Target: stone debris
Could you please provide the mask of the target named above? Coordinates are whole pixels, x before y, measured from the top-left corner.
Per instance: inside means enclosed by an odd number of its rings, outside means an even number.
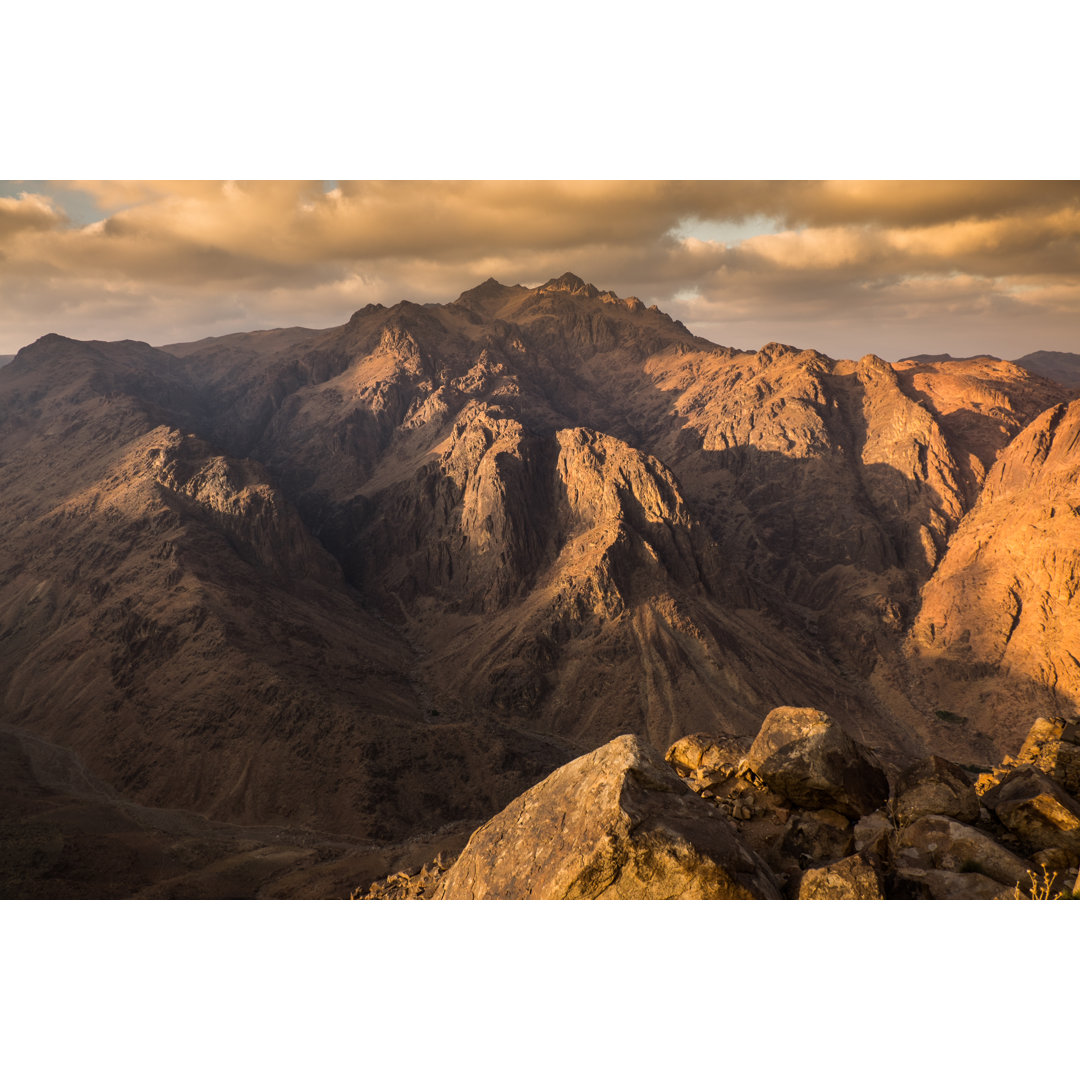
[[[1058,783],[1075,798],[1080,798],[1080,724],[1060,718],[1038,718],[1034,723],[1019,752],[1016,760],[1018,765],[1032,765]]]
[[[370,900],[397,900],[430,899],[442,877],[453,864],[455,859],[440,852],[431,863],[418,869],[398,871],[384,879],[372,883],[366,891],[354,893],[351,899]]]
[[[831,864],[805,871],[800,878],[797,898],[802,900],[885,900],[881,875],[872,861],[861,854],[854,854]]]

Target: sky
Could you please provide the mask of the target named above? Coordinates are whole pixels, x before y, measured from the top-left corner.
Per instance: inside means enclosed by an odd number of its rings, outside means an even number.
[[[333,327],[369,302],[446,302],[487,278],[533,286],[569,270],[602,288],[654,304],[717,344],[753,349],[775,339],[842,358],[875,353],[890,361],[915,353],[993,354],[1010,360],[1038,348],[1080,352],[1080,181],[781,181],[513,180],[469,181],[15,181],[0,182],[0,354],[10,354],[48,332],[84,339],[136,338],[158,345],[245,330],[294,325]]]

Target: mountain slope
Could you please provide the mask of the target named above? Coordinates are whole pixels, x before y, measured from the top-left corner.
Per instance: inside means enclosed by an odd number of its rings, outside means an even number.
[[[246,433],[238,434],[235,413],[208,428],[220,442],[232,440],[263,462],[368,603],[405,628],[422,651],[440,707],[452,712],[478,703],[531,728],[570,730],[593,746],[613,731],[603,712],[660,745],[692,715],[702,724],[752,729],[764,707],[806,692],[886,744],[907,745],[910,723],[896,723],[865,681],[881,656],[894,650],[919,606],[919,589],[933,571],[997,456],[1015,433],[1067,391],[993,358],[892,366],[870,356],[855,364],[775,343],[753,354],[716,347],[639,301],[619,299],[568,273],[534,290],[487,281],[448,305],[368,305],[347,324],[246,366],[245,398],[264,402]],[[602,612],[598,625],[618,638],[615,674],[597,663],[609,645],[570,665],[578,640],[593,641],[591,625],[551,618],[552,596],[576,591],[583,611],[608,590],[603,559],[563,581],[577,529],[551,474],[578,430],[599,433],[663,465],[678,493],[683,522],[665,521],[669,534],[698,536],[692,576],[678,560],[659,560],[655,587]],[[587,684],[620,688],[590,721],[567,725],[563,702],[580,698],[571,669]],[[653,669],[667,686],[692,686],[686,698],[649,689],[639,673]],[[658,663],[657,641],[679,642],[674,663]],[[626,491],[631,502],[650,502],[638,478]],[[635,618],[664,629],[629,635]],[[706,644],[698,662],[684,645],[689,638]],[[581,457],[572,472],[590,475]],[[586,548],[604,552],[596,534]]]
[[[1080,710],[1080,612],[1076,598],[1080,584],[1080,401],[1050,407],[1016,437],[989,473],[977,503],[960,528],[939,568],[924,588],[922,606],[907,643],[911,670],[920,674],[919,693],[940,700],[942,708],[995,735],[1009,728],[1012,714],[1034,710],[1047,715],[1071,715]]]
[[[0,482],[9,496],[0,544],[0,656],[5,720],[74,750],[93,774],[148,805],[185,807],[238,823],[303,823],[360,835],[399,836],[424,824],[473,816],[498,803],[492,783],[512,798],[519,764],[529,777],[566,753],[483,723],[432,725],[411,674],[415,661],[409,646],[362,606],[333,559],[315,540],[257,463],[219,455],[198,437],[160,419],[182,420],[195,399],[170,360],[143,346],[85,346],[61,339],[44,341],[20,354],[7,381],[0,447]],[[142,395],[145,390],[175,404],[174,413]]]
[[[1037,377],[1047,379],[1074,390],[1080,386],[1080,354],[1046,350],[1039,350],[1024,355],[1011,363]],[[988,363],[1001,362],[996,356],[976,356],[964,358],[955,358],[948,354],[920,354],[904,358],[898,363],[930,363],[934,364],[976,362]]]

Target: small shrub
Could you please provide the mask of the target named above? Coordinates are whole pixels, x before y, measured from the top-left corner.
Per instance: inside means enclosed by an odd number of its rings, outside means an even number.
[[[1063,891],[1053,896],[1053,888],[1058,876],[1057,872],[1050,873],[1043,864],[1041,877],[1032,871],[1027,871],[1030,882],[1027,895],[1022,894],[1020,882],[1015,885],[1014,894],[1014,899],[1048,900],[1065,898],[1067,894]]]

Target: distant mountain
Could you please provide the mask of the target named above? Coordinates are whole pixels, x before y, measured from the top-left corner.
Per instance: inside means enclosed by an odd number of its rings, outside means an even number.
[[[216,337],[208,337],[192,342],[177,343],[161,346],[161,350],[178,357],[186,357],[198,353],[206,359],[216,358],[234,349],[258,357],[272,354],[290,346],[314,339],[324,331],[300,327],[291,327],[268,330],[235,333]]]
[[[1063,386],[1071,388],[1080,388],[1080,354],[1064,352],[1044,351],[1031,352],[1011,362],[1017,366],[1033,374],[1056,382]],[[911,362],[926,363],[959,362],[1000,361],[997,357],[986,355],[957,358],[947,354],[921,354],[904,358],[897,363]]]
[[[851,362],[777,342],[752,352],[714,345],[659,311],[566,274],[534,289],[489,280],[447,304],[367,305],[339,328],[256,331],[155,349],[141,342],[82,342],[47,334],[0,371],[0,708],[19,799],[0,814],[17,832],[67,791],[52,774],[80,775],[66,821],[105,822],[98,795],[211,820],[227,863],[240,851],[240,828],[288,830],[288,852],[244,863],[241,896],[267,890],[252,867],[291,877],[281,893],[310,895],[341,877],[327,868],[386,844],[419,851],[435,833],[489,817],[556,767],[627,732],[659,752],[690,732],[751,737],[774,706],[814,705],[896,764],[932,751],[987,763],[1020,740],[1036,714],[1080,711],[1080,685],[1066,678],[1052,613],[1029,624],[1029,608],[1068,594],[1068,583],[1023,591],[1022,637],[1031,665],[984,647],[991,629],[963,638],[962,566],[947,557],[999,466],[1046,443],[1040,419],[1075,395],[1060,385],[993,357]],[[1019,542],[992,550],[1022,578],[1026,550],[1057,574],[1066,556],[1053,529],[1037,548]],[[1012,464],[974,535],[977,552],[1015,495]],[[948,625],[947,657],[922,646],[937,632],[921,614],[929,585]],[[189,860],[214,896],[228,894],[203,847]],[[143,893],[166,887],[145,859],[131,879]],[[973,684],[991,672],[996,693],[969,706]],[[48,745],[54,770],[34,772],[32,748]],[[158,818],[150,852],[184,819]],[[1044,468],[1031,499],[1041,500],[1059,481]],[[124,817],[114,808],[105,824],[113,837]],[[125,860],[145,841],[124,839]]]
[[[1080,354],[1075,353],[1041,350],[1026,355],[1013,362],[1031,372],[1056,381],[1068,387],[1080,387]]]
[[[14,359],[14,355],[0,355],[0,368],[8,364]]]
[[[979,354],[967,357],[954,357],[949,353],[943,354],[920,354],[902,358],[898,363],[914,362],[923,363],[940,363],[953,361],[958,362],[985,361],[1000,361],[1000,358],[989,354]]]

